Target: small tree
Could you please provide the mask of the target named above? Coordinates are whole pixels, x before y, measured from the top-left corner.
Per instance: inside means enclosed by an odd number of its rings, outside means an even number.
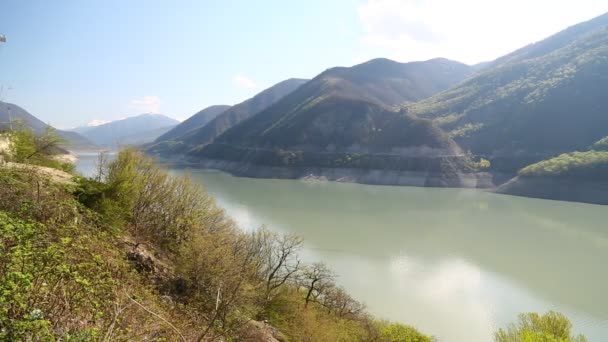
[[[43,134],[37,136],[31,129],[25,128],[14,131],[11,138],[13,145],[12,156],[16,162],[25,162],[46,159],[61,150],[60,145],[64,143],[64,140],[57,134],[55,129],[49,126],[48,125]]]
[[[95,165],[95,170],[94,179],[98,182],[104,182],[107,175],[106,172],[108,166],[109,160],[107,151],[102,151],[98,153],[97,159]]]
[[[328,310],[328,312],[333,314],[340,318],[347,319],[353,319],[361,315],[365,310],[365,305],[355,300],[341,287],[330,287],[324,294],[321,304]]]
[[[279,289],[284,285],[294,281],[300,269],[300,261],[298,254],[302,246],[303,241],[300,237],[293,235],[281,235],[262,227],[256,232],[252,234],[252,243],[258,251],[259,258],[258,271],[258,275],[263,281],[263,301],[267,304],[272,300]]]
[[[308,307],[309,303],[316,300],[325,293],[325,291],[333,287],[334,285],[333,281],[336,276],[334,272],[323,263],[315,263],[306,267],[305,267],[301,277],[301,284],[305,289],[306,293],[305,300],[305,307]]]

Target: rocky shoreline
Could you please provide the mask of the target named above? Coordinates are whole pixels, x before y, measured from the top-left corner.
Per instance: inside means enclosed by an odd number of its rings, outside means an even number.
[[[583,180],[570,178],[548,177],[516,177],[508,182],[498,187],[495,191],[497,193],[525,197],[575,202],[579,202],[593,204],[608,205],[608,181],[603,181]]]
[[[203,159],[195,162],[171,161],[177,166],[219,170],[239,177],[262,178],[296,179],[332,181],[376,185],[389,185],[431,187],[447,187],[493,189],[495,186],[492,181],[492,175],[486,172],[470,173],[459,173],[455,175],[449,175],[429,172],[368,169],[340,168],[306,167],[286,167],[258,165],[242,162],[208,159]]]
[[[306,167],[287,167],[258,165],[250,163],[212,159],[186,159],[160,158],[162,162],[177,167],[218,170],[239,177],[278,179],[298,179],[314,183],[330,181],[376,185],[428,187],[463,188],[481,189],[499,194],[542,199],[608,205],[608,182],[603,182],[584,180],[552,178],[530,178],[514,177],[501,173],[480,172],[472,173],[459,173],[451,175],[430,172],[369,169],[341,168]]]

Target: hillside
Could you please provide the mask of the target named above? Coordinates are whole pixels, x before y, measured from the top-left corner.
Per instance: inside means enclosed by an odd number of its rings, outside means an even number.
[[[11,118],[14,124],[13,128],[23,125],[24,126],[30,128],[37,134],[42,134],[49,126],[21,107],[12,103],[0,102],[0,130],[8,128]],[[65,147],[71,150],[84,150],[95,149],[98,147],[95,144],[83,136],[75,132],[57,130],[57,133],[67,142]]]
[[[349,139],[349,144],[360,144],[365,151],[367,140],[380,140],[384,138],[367,136],[374,131],[374,135],[382,136],[382,126],[375,133],[375,119],[383,126],[384,121],[395,116],[388,113],[390,109],[400,104],[421,99],[457,83],[471,73],[471,68],[463,64],[442,59],[437,59],[425,62],[399,63],[384,59],[377,59],[349,68],[333,68],[323,73],[249,120],[243,122],[219,137],[218,141],[243,146],[253,144],[259,147],[272,148],[276,147],[285,148],[300,145],[315,145],[324,149],[323,142],[315,141],[317,135],[354,135]],[[280,139],[292,139],[298,137],[299,141],[283,141]],[[361,129],[360,132],[348,132],[354,129]],[[309,131],[303,132],[304,127],[308,127]]]
[[[225,131],[233,126],[263,110],[299,87],[307,81],[302,79],[288,79],[277,84],[263,91],[251,98],[229,108],[201,127],[191,129],[188,124],[181,134],[177,134],[169,139],[162,137],[158,139],[154,144],[146,147],[147,152],[155,154],[174,156],[176,154],[183,154],[195,146],[208,144]]]
[[[497,60],[477,74],[459,85],[424,101],[407,106],[407,112],[415,116],[433,119],[444,129],[465,149],[477,154],[491,157],[499,171],[514,173],[523,166],[562,153],[585,149],[601,138],[608,135],[608,117],[604,109],[608,107],[608,100],[604,91],[608,87],[608,15],[607,14],[572,27],[542,41],[525,47]]]
[[[403,155],[416,152],[403,150],[405,149],[427,146],[429,151],[421,152],[420,155],[428,154],[431,149],[435,149],[437,155],[458,155],[462,153],[457,145],[429,120],[421,119],[391,111],[378,104],[361,100],[331,96],[323,96],[303,105],[296,111],[291,112],[282,107],[274,106],[258,115],[254,119],[246,121],[223,134],[215,141],[219,143],[256,148],[278,149],[317,152],[348,152],[364,154],[369,153],[394,153]],[[273,114],[290,113],[279,117]]]
[[[423,98],[457,83],[472,73],[472,69],[463,64],[442,59],[410,63],[399,63],[384,59],[377,59],[349,68],[334,68],[326,71],[265,110],[235,126],[218,137],[212,144],[199,146],[190,152],[189,156],[196,160],[211,160],[215,168],[221,160],[258,166],[292,168],[295,172],[287,172],[289,178],[297,178],[308,172],[316,175],[331,172],[330,179],[341,177],[328,170],[334,168],[364,170],[380,170],[401,173],[413,172],[417,174],[398,182],[405,184],[412,182],[428,185],[461,186],[460,173],[474,173],[474,167],[456,144],[431,121],[405,115],[395,110],[399,105]],[[349,180],[376,183],[394,182],[393,174],[384,180],[362,174],[348,176]],[[283,172],[267,171],[265,176],[287,175]],[[257,169],[243,173],[260,175]],[[237,173],[231,165],[230,172],[241,174],[242,168]]]
[[[488,181],[480,174],[476,163],[472,162],[448,136],[431,121],[387,110],[378,105],[363,101],[333,97],[318,102],[299,113],[306,119],[280,122],[266,129],[261,118],[246,121],[225,133],[213,143],[190,152],[190,156],[206,167],[220,169],[236,175],[269,178],[304,178],[315,177],[331,180],[376,184],[387,184],[452,187],[488,187]]]
[[[405,63],[400,63],[387,59],[376,59],[351,67],[340,67],[332,68],[322,73],[306,85],[308,92],[315,92],[316,96],[327,95],[335,95],[361,99],[388,107],[394,107],[405,103],[418,101],[457,84],[474,72],[473,68],[461,63],[440,58],[426,61]],[[302,97],[293,103],[302,103]]]
[[[224,105],[215,105],[203,109],[184,121],[174,127],[169,131],[155,139],[155,142],[159,142],[176,139],[186,134],[191,131],[201,128],[216,117],[230,108],[230,106]]]
[[[593,151],[567,153],[528,166],[520,170],[517,177],[502,185],[497,189],[498,193],[557,200],[573,201],[608,205],[608,152],[599,150]]]
[[[161,135],[165,133],[178,124],[179,121],[160,114],[142,114],[137,116],[111,122],[91,128],[84,133],[85,137],[89,139],[98,145],[108,147],[114,147],[124,145],[141,144],[153,141]]]
[[[89,179],[33,164],[0,164],[0,265],[0,341],[129,341],[133,340],[278,342],[283,341],[393,341],[393,336],[401,336],[400,341],[430,342],[431,338],[408,326],[375,319],[335,281],[336,275],[322,263],[304,264],[299,257],[303,240],[295,235],[282,235],[263,228],[253,231],[241,230],[215,202],[213,198],[186,177],[172,177],[149,158],[131,149],[120,151],[115,161],[102,166],[104,177]],[[41,153],[40,160],[52,158]]]

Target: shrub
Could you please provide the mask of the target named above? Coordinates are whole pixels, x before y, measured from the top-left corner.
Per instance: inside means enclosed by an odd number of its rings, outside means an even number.
[[[379,334],[379,340],[383,342],[430,342],[433,340],[428,336],[422,334],[414,328],[402,324],[396,323],[392,323],[384,321],[379,321],[374,323]]]
[[[9,161],[20,163],[30,164],[54,168],[72,173],[76,167],[71,163],[67,162],[63,162],[57,159],[56,155],[68,152],[59,147],[66,142],[56,132],[53,128],[47,127],[43,134],[37,136],[32,129],[26,128],[19,129],[10,133],[11,148]]]
[[[513,323],[508,326],[506,330],[500,329],[495,335],[495,342],[587,342],[586,338],[582,335],[575,336],[571,334],[572,325],[568,318],[561,314],[550,310],[547,314],[541,315],[534,313],[530,313],[520,314],[517,323]]]

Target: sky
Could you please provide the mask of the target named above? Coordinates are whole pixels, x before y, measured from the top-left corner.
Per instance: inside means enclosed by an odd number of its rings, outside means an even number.
[[[608,0],[351,0],[314,0],[298,1],[276,0],[86,0],[0,0],[0,34],[6,35],[8,41],[0,46],[0,84],[4,89],[0,99],[17,104],[42,120],[61,129],[109,121],[144,113],[160,113],[183,120],[209,105],[238,103],[283,80],[294,77],[311,78],[330,67],[354,65],[373,58],[384,57],[404,62],[443,57],[470,64],[491,60],[578,23],[608,12]]]

